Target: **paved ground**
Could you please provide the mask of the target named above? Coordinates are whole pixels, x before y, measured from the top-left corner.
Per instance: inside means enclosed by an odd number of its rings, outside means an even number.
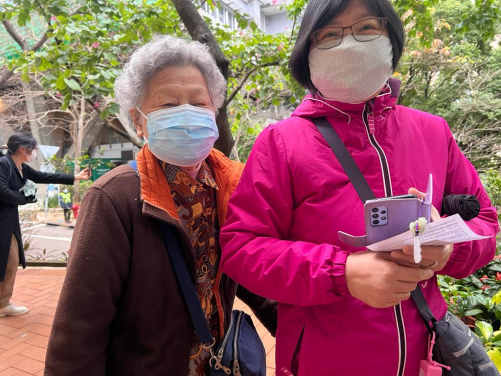
[[[25,270],[19,270],[14,293],[13,302],[18,305],[25,305],[30,308],[30,312],[23,316],[0,318],[0,376],[8,376],[43,375],[45,355],[54,315],[65,274],[65,269],[35,268],[29,268]],[[267,376],[274,376],[275,341],[258,321],[254,318],[259,333],[266,348],[268,369]],[[237,301],[234,309],[243,309],[250,313],[249,309],[241,302]],[[48,239],[40,238],[32,238],[42,241]],[[55,237],[52,231],[49,236]],[[66,242],[66,248],[70,243]],[[54,230],[51,227],[48,231]],[[61,243],[66,240],[59,240]]]

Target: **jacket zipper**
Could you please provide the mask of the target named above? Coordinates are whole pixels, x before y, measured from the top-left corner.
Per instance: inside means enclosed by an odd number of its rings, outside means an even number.
[[[234,333],[233,344],[233,353],[234,357],[233,364],[233,375],[236,376],[241,376],[239,361],[238,348],[238,334],[240,331],[241,322],[243,317],[243,312],[239,311],[236,325]]]
[[[232,321],[231,319],[227,334],[226,335],[223,340],[223,341],[219,347],[218,355],[219,356],[221,361],[224,354],[224,350],[229,339],[230,334],[232,330],[234,323],[233,319]]]
[[[380,160],[380,164],[383,176],[383,179],[385,194],[388,197],[393,195],[392,191],[391,178],[387,159],[382,148],[378,143],[375,137],[375,117],[371,105],[366,104],[363,114],[363,120],[367,133],[370,142],[376,151]],[[397,376],[403,376],[405,370],[407,346],[406,345],[405,328],[401,305],[400,303],[394,307],[394,312],[396,320],[397,331],[399,343],[399,359]]]
[[[296,376],[299,372],[299,365],[300,359],[298,359],[300,352],[305,329],[305,325],[304,325],[297,342],[291,361],[291,372]]]
[[[213,359],[214,361],[214,369],[217,370],[222,369],[224,373],[229,374],[231,374],[231,370],[227,367],[222,364],[223,359],[226,346],[229,340],[230,334],[231,334],[234,323],[233,317],[230,321],[229,327],[227,332],[223,340],[218,349],[217,355],[212,357],[211,362],[211,364]]]

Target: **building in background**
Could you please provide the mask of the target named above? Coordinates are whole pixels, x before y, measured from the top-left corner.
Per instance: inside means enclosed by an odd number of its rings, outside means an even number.
[[[281,6],[288,3],[292,0],[198,0],[202,14],[208,16],[215,22],[227,25],[232,31],[238,28],[235,18],[236,13],[240,14],[253,21],[267,34],[273,34],[287,31],[293,27],[293,21],[287,18],[286,12]],[[215,6],[210,6],[211,2]]]

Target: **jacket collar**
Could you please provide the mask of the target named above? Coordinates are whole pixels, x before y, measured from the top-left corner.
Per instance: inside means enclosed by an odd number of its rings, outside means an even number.
[[[165,174],[157,158],[152,154],[147,145],[138,153],[137,158],[138,173],[140,178],[141,190],[141,201],[143,201],[143,214],[154,217],[165,222],[181,225]],[[237,162],[229,160],[220,151],[213,149],[206,160],[211,167],[217,185],[219,189],[216,192],[216,198],[218,205],[219,222],[222,225],[226,219],[227,211],[227,204],[232,193],[238,184],[241,173],[243,169],[243,165]]]
[[[388,113],[393,110],[397,102],[401,84],[399,80],[390,78],[387,84],[379,96],[375,97],[371,102],[352,104],[333,101],[325,99],[318,94],[314,96],[312,95],[307,95],[299,107],[293,112],[292,116],[307,117],[311,117],[315,118],[329,116],[338,118],[349,123],[353,120],[361,117],[365,108],[367,103],[371,105],[373,112],[376,116],[386,117]]]

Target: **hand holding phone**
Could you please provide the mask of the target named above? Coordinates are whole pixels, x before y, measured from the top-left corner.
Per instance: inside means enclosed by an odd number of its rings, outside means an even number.
[[[349,245],[356,247],[364,247],[395,236],[410,230],[409,228],[410,224],[422,216],[430,223],[432,208],[432,176],[430,174],[426,194],[422,194],[421,192],[411,189],[408,195],[381,198],[367,201],[364,206],[365,236],[354,236],[340,231],[338,234],[340,240]]]

